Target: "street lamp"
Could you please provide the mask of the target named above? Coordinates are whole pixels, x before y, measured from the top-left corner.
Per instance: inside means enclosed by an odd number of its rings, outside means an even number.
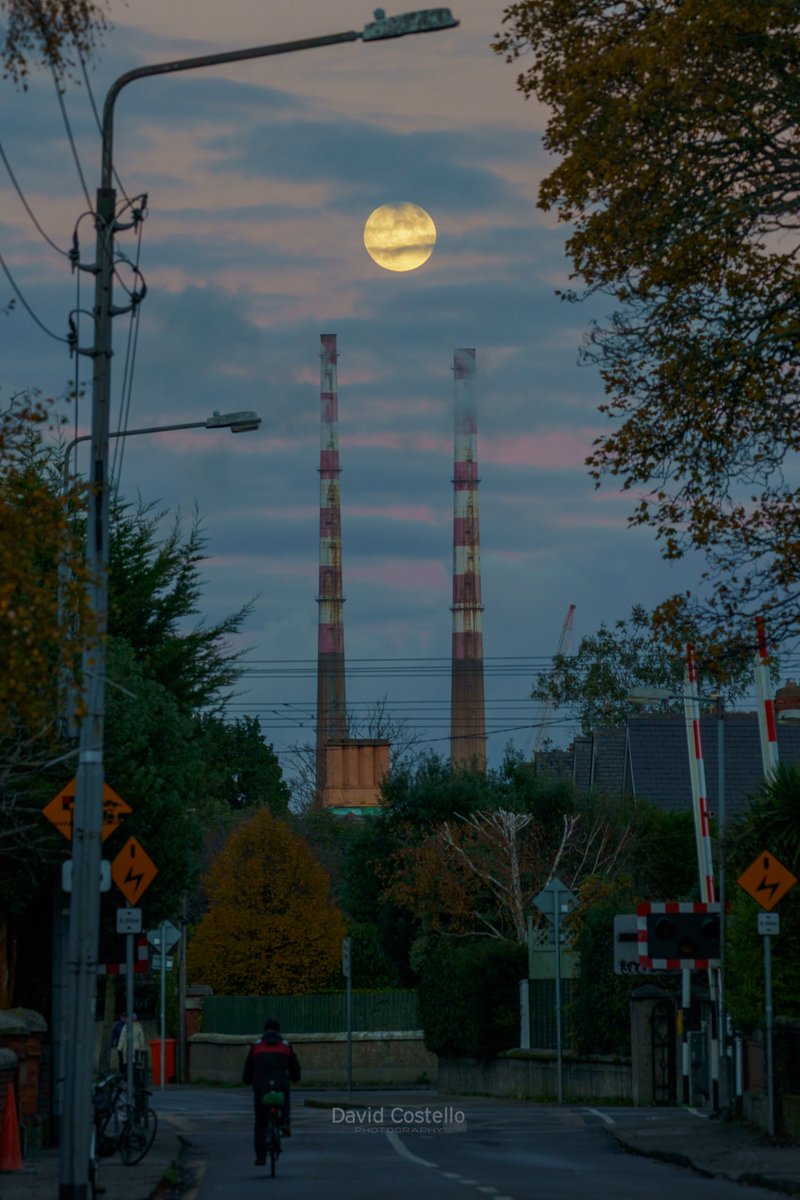
[[[97,233],[95,263],[86,269],[95,275],[94,340],[92,348],[75,347],[76,353],[88,355],[93,361],[90,486],[86,552],[90,607],[96,622],[83,655],[83,677],[86,688],[86,709],[81,725],[73,831],[73,889],[71,895],[68,962],[71,978],[65,1081],[66,1135],[61,1142],[59,1200],[89,1200],[88,1157],[98,936],[103,776],[105,665],[105,623],[108,604],[107,583],[109,504],[108,461],[112,316],[119,312],[112,303],[116,196],[113,186],[113,122],[115,101],[121,90],[136,79],[197,69],[362,40],[368,42],[455,27],[458,23],[448,8],[434,8],[387,18],[382,8],[362,30],[150,65],[123,74],[111,85],[105,99],[102,122],[101,182],[97,194],[95,221]]]
[[[122,430],[108,433],[109,439],[124,438],[146,434],[154,434],[200,428],[213,429],[228,428],[234,433],[253,431],[258,429],[261,423],[261,416],[250,410],[221,414],[216,410],[205,421],[182,423]],[[78,444],[91,440],[93,434],[84,434],[73,438],[67,445],[64,452],[63,471],[63,492],[67,490],[71,473],[69,467],[71,453]]]

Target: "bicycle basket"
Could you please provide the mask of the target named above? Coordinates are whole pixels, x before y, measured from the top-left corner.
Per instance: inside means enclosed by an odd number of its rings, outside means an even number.
[[[285,1100],[284,1093],[281,1091],[273,1090],[263,1094],[261,1102],[263,1106],[282,1106]]]
[[[95,1113],[97,1117],[101,1117],[109,1113],[112,1107],[115,1087],[114,1081],[109,1080],[95,1086],[92,1097],[92,1102]]]

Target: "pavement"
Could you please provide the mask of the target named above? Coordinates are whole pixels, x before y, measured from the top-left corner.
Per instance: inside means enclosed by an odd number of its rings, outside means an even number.
[[[169,1200],[182,1194],[182,1187],[172,1185],[189,1182],[185,1177],[186,1146],[168,1119],[159,1113],[159,1126],[153,1146],[141,1162],[132,1166],[125,1166],[118,1155],[101,1160],[98,1179],[98,1192],[108,1200]],[[23,1159],[23,1169],[11,1172],[0,1171],[0,1197],[4,1200],[57,1200],[59,1193],[59,1150],[46,1149],[32,1152]]]
[[[767,1134],[737,1120],[723,1121],[693,1110],[653,1110],[623,1118],[608,1127],[622,1148],[628,1152],[687,1167],[703,1175],[744,1185],[755,1186],[794,1196],[800,1196],[800,1143],[778,1138],[770,1139]]]
[[[721,1121],[695,1110],[675,1109],[629,1110],[589,1110],[601,1116],[609,1132],[625,1151],[690,1168],[702,1175],[800,1197],[800,1143],[770,1137],[739,1121]],[[99,1181],[107,1200],[171,1200],[194,1190],[187,1163],[191,1150],[172,1123],[168,1113],[161,1112],[156,1140],[143,1162],[127,1168],[117,1156],[102,1161]],[[57,1150],[45,1150],[29,1154],[21,1171],[0,1172],[0,1194],[3,1200],[55,1200],[59,1191],[59,1159]],[[322,1103],[339,1103],[338,1096]]]

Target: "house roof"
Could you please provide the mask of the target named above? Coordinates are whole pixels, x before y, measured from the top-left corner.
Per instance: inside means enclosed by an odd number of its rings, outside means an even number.
[[[679,714],[644,714],[629,719],[627,728],[624,775],[622,789],[650,802],[665,811],[682,811],[691,806],[692,796],[685,718]],[[757,714],[753,713],[731,713],[724,717],[724,791],[726,820],[733,819],[743,812],[763,781],[763,772]],[[712,815],[719,816],[718,740],[717,718],[709,715],[700,720],[708,806]],[[800,721],[778,723],[778,746],[781,761],[800,765]]]

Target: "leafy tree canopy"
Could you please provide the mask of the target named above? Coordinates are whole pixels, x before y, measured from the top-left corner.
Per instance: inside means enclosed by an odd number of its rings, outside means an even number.
[[[264,739],[258,718],[245,716],[230,721],[216,714],[206,713],[195,717],[195,733],[203,740],[206,765],[205,791],[208,796],[217,800],[233,812],[266,806],[277,816],[287,814],[290,795],[274,750]]]
[[[569,708],[585,735],[599,728],[623,726],[629,716],[662,707],[678,710],[682,708],[685,660],[679,652],[655,637],[651,617],[642,605],[634,605],[628,618],[616,622],[611,628],[602,622],[597,632],[583,637],[575,655],[554,655],[552,670],[538,679],[532,691],[532,698]],[[729,700],[746,692],[752,670],[750,662],[742,657],[726,659],[723,691]],[[673,698],[667,701],[657,700],[649,704],[639,704],[627,698],[632,688],[649,688],[669,690]],[[715,672],[721,665],[714,661]],[[713,687],[717,687],[717,680],[712,678]]]
[[[329,879],[301,838],[263,808],[234,831],[207,876],[206,885],[211,907],[196,929],[189,945],[188,969],[192,980],[209,984],[220,994],[260,995],[308,993],[326,985],[339,966],[346,927],[340,910],[329,898]]]
[[[796,419],[800,333],[795,316],[799,294],[796,171],[800,117],[795,66],[800,50],[800,20],[792,0],[659,0],[616,3],[611,0],[522,0],[507,6],[494,50],[523,65],[517,87],[548,107],[545,144],[560,160],[540,187],[539,204],[570,225],[567,249],[584,290],[566,293],[571,300],[600,289],[619,305],[612,319],[589,334],[585,356],[599,365],[608,397],[600,409],[614,421],[613,431],[598,439],[588,462],[597,484],[607,475],[638,496],[629,522],[654,527],[668,560],[699,550],[707,565],[698,595],[672,597],[657,614],[678,639],[688,617],[695,620],[711,647],[753,643],[753,617],[763,612],[777,641],[797,631],[800,615],[800,490],[786,465],[796,461],[800,432]]]

